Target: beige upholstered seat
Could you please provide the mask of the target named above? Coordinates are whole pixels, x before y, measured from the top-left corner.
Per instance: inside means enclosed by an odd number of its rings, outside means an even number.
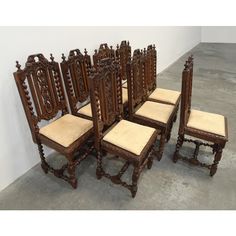
[[[148,142],[155,131],[155,130],[156,129],[141,125],[140,125],[126,120],[122,120],[114,127],[104,136],[103,140],[108,142],[119,147],[135,154],[136,155],[140,155],[140,154]]]
[[[187,127],[193,128],[207,132],[223,136],[225,136],[225,120],[224,116],[212,113],[205,112],[196,110],[191,110],[189,118],[187,125]]]
[[[174,109],[174,106],[172,105],[148,101],[147,101],[134,113],[137,115],[141,116],[157,121],[161,122],[166,124],[168,121]]]
[[[123,104],[127,102],[128,102],[128,89],[124,88],[122,88],[122,98]]]
[[[89,117],[93,117],[92,116],[91,104],[89,103],[83,107],[80,109],[79,109],[78,113],[81,114],[85,115]]]
[[[88,131],[93,127],[93,122],[89,120],[68,114],[67,114],[58,119],[51,123],[43,127],[39,130],[39,133],[43,135],[61,145],[65,147],[69,146],[75,141]]]
[[[149,98],[152,99],[156,100],[161,101],[175,105],[179,98],[181,93],[178,91],[164,89],[160,88],[157,88],[153,91],[154,92],[150,94]]]

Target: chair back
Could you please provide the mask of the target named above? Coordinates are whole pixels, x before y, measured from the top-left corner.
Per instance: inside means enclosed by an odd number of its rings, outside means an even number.
[[[90,95],[94,126],[95,138],[95,144],[96,148],[99,148],[101,138],[103,137],[103,133],[112,125],[117,122],[122,118],[123,107],[122,102],[122,87],[120,74],[119,67],[118,63],[113,61],[110,57],[102,60],[96,70],[94,67],[91,71],[90,80]]]
[[[146,92],[144,78],[144,57],[143,52],[138,49],[136,49],[133,54],[133,59],[132,57],[131,63],[128,63],[127,68],[127,75],[128,95],[128,99],[129,115],[131,115],[135,112],[136,108],[146,100]]]
[[[63,86],[58,63],[54,61],[54,58],[51,53],[50,62],[41,54],[36,54],[34,55],[30,55],[28,58],[24,69],[21,69],[21,65],[17,61],[16,67],[18,68],[16,72],[14,72],[14,76],[21,99],[26,115],[31,131],[34,142],[37,142],[37,135],[39,131],[39,127],[38,125],[41,120],[46,120],[48,121],[52,119],[61,111],[61,115],[68,113],[67,103],[65,98],[65,94]]]
[[[110,58],[115,59],[115,51],[112,47],[111,45],[110,48],[109,48],[107,43],[104,43],[100,45],[99,50],[96,49],[94,54],[93,57],[93,64],[96,70],[98,67],[98,66],[102,59]]]
[[[88,100],[89,98],[89,86],[88,84],[89,70],[91,67],[91,59],[86,50],[85,48],[84,55],[83,55],[78,48],[74,50],[70,50],[69,55],[67,61],[66,58],[63,53],[62,56],[61,68],[63,76],[63,77],[67,92],[69,102],[72,114],[75,115],[77,114],[79,108],[78,103],[82,103]]]
[[[127,80],[127,72],[126,68],[128,63],[130,63],[131,59],[131,48],[129,44],[129,41],[125,41],[125,40],[121,42],[120,46],[118,45],[117,44],[116,54],[116,58],[119,62],[121,69],[121,79],[123,80]]]
[[[181,103],[180,122],[180,132],[182,131],[183,133],[184,129],[184,128],[187,124],[188,119],[190,114],[191,108],[192,89],[193,70],[193,56],[190,56],[184,65],[185,67],[182,73],[182,80],[181,99]]]
[[[147,48],[147,50],[144,50],[145,62],[145,86],[147,90],[148,93],[150,93],[154,91],[156,87],[156,76],[157,71],[156,66],[156,59],[157,55],[155,45],[149,45]]]

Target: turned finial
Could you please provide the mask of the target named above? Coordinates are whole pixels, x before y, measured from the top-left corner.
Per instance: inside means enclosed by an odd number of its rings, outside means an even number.
[[[50,57],[50,58],[53,63],[54,60],[54,58],[51,52]]]
[[[116,47],[118,51],[119,48],[119,44],[118,43]]]
[[[87,51],[85,47],[84,52],[86,56],[88,52]]]
[[[95,54],[97,54],[97,49],[94,50]]]
[[[62,57],[61,57],[63,61],[64,62],[66,58],[64,54],[65,53],[62,53]]]
[[[17,60],[16,62],[16,66],[18,70],[21,70],[21,66]]]

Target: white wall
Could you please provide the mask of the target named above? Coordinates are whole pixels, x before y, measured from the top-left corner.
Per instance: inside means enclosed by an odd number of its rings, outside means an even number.
[[[236,27],[234,26],[203,26],[202,29],[201,40],[202,42],[227,43],[236,43]]]
[[[12,74],[15,70],[15,60],[19,60],[20,64],[24,65],[28,55],[41,52],[47,57],[52,53],[57,61],[61,61],[60,56],[63,51],[67,56],[69,50],[77,48],[82,50],[86,47],[91,56],[94,49],[98,48],[99,44],[105,42],[114,46],[122,40],[129,40],[132,47],[132,49],[145,47],[149,44],[156,43],[158,51],[158,73],[175,61],[182,55],[200,42],[201,32],[201,27],[0,27],[0,62],[1,67],[0,74],[0,142],[1,146],[0,151],[0,190],[4,188],[32,167],[39,162],[37,146],[33,144],[30,132],[14,80]]]

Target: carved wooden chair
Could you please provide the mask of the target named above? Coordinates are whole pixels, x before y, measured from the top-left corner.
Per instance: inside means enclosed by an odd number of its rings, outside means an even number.
[[[113,60],[113,61],[117,60],[119,62],[118,54],[116,52],[112,47],[111,45],[109,48],[107,43],[104,43],[100,45],[99,50],[95,50],[95,54],[93,56],[93,60],[94,68],[96,68],[97,69],[101,61],[101,60],[109,58]],[[128,113],[127,112],[128,102],[128,93],[127,89],[123,88],[122,89],[122,100],[124,107],[124,114]]]
[[[92,114],[91,107],[89,99],[89,87],[88,82],[89,70],[91,67],[91,57],[87,54],[87,50],[84,51],[84,56],[79,49],[70,50],[69,54],[68,59],[62,54],[61,68],[67,93],[70,106],[72,114],[80,117],[92,120]]]
[[[160,131],[160,141],[157,159],[161,160],[163,153],[166,140],[167,142],[170,138],[172,128],[175,117],[175,106],[167,104],[156,102],[151,101],[147,101],[147,92],[145,87],[144,70],[145,62],[143,53],[138,49],[134,51],[134,52],[131,64],[128,64],[127,68],[128,76],[128,92],[129,114],[129,119],[140,124],[152,127]]]
[[[59,64],[55,62],[51,53],[50,62],[41,54],[29,55],[23,71],[18,61],[16,67],[18,68],[14,75],[14,76],[30,129],[32,134],[33,142],[37,144],[41,160],[41,166],[45,173],[52,172],[55,176],[63,179],[71,184],[73,188],[77,188],[77,180],[75,171],[76,167],[87,155],[92,150],[92,146],[77,158],[74,154],[78,151],[82,151],[84,143],[89,139],[92,133],[93,121],[88,120],[68,114],[68,109],[59,68]],[[63,154],[67,159],[68,163],[63,165],[61,169],[53,169],[46,161],[43,148],[43,144]],[[45,121],[51,121],[50,123],[45,125]]]
[[[153,160],[153,149],[157,136],[157,132],[155,129],[137,124],[126,120],[123,120],[121,116],[123,108],[122,101],[122,91],[121,78],[119,75],[119,66],[110,59],[106,59],[103,66],[97,69],[92,71],[90,79],[91,93],[91,101],[95,135],[95,147],[97,151],[97,167],[96,174],[98,179],[100,179],[104,176],[110,179],[113,183],[122,185],[130,190],[132,194],[132,197],[135,197],[137,190],[137,182],[142,171],[146,165],[150,170]],[[110,175],[104,171],[102,161],[104,152],[110,153],[125,160],[125,163],[117,175]],[[132,176],[132,184],[129,184],[121,179],[123,175],[131,164],[134,168]]]
[[[206,112],[192,109],[191,106],[192,88],[193,66],[193,58],[191,55],[186,62],[185,67],[182,74],[182,90],[180,122],[179,130],[178,139],[175,152],[172,160],[176,163],[178,159],[181,159],[195,165],[203,167],[210,169],[210,176],[212,176],[216,173],[218,164],[221,159],[223,149],[228,139],[227,118],[221,115]],[[212,148],[214,155],[215,153],[213,164],[208,164],[200,162],[197,158],[198,156],[200,146],[207,146]],[[179,152],[183,142],[193,142],[196,146],[192,157],[190,158],[182,156]],[[189,139],[185,137],[186,135],[194,137],[208,142],[210,143],[206,143],[199,140],[195,140]]]
[[[148,94],[148,100],[151,101],[167,104],[174,105],[175,107],[175,111],[176,115],[175,116],[175,121],[176,119],[180,101],[181,93],[178,91],[171,90],[162,88],[157,88],[156,81],[157,77],[156,62],[157,55],[155,45],[149,45],[145,51],[144,49],[145,59],[145,84]]]

